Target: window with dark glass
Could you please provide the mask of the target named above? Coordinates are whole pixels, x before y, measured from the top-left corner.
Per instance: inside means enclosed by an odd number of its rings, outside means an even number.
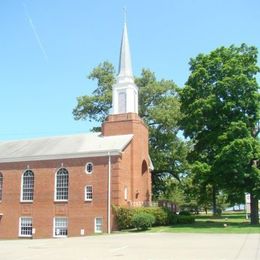
[[[89,162],[85,165],[85,172],[88,174],[92,174],[93,170],[93,163]]]

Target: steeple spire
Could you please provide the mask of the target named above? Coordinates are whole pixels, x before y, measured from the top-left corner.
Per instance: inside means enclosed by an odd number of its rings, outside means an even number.
[[[134,113],[138,113],[138,89],[134,82],[134,79],[132,71],[131,57],[129,44],[126,20],[126,14],[125,16],[124,27],[121,42],[120,54],[119,63],[119,69],[116,82],[113,86],[112,103],[112,113],[115,114]]]
[[[131,56],[129,44],[127,27],[126,20],[126,15],[125,13],[125,18],[123,31],[121,43],[120,54],[119,64],[118,77],[118,81],[129,81],[133,82],[133,76],[132,69]]]

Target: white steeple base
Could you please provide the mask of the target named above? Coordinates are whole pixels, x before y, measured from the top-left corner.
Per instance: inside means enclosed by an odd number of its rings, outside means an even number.
[[[113,110],[112,113],[115,114],[129,113],[130,112],[139,114],[138,113],[138,90],[137,86],[133,83],[119,84],[118,83],[113,86],[112,105]]]

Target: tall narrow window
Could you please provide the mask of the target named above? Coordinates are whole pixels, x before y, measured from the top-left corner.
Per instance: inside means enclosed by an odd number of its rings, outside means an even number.
[[[26,170],[22,176],[22,188],[21,201],[33,201],[34,189],[34,173],[30,170]]]
[[[56,182],[55,196],[55,200],[60,201],[68,200],[68,193],[69,179],[69,175],[68,171],[64,168],[60,168],[56,174]]]
[[[127,200],[128,198],[128,189],[126,185],[124,188],[124,199]]]
[[[118,97],[118,109],[119,113],[126,113],[126,93],[124,92],[119,92]]]
[[[3,185],[3,176],[1,172],[0,173],[0,201],[2,201]]]
[[[66,237],[68,233],[68,219],[65,217],[57,217],[55,218],[54,219],[54,237]]]
[[[20,219],[19,232],[19,236],[26,237],[31,237],[32,235],[32,218],[30,217],[21,217]]]

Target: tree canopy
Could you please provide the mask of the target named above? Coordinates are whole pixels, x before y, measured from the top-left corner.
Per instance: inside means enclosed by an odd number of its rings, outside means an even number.
[[[217,190],[224,189],[229,193],[229,197],[238,202],[244,194],[245,191],[251,193],[251,200],[256,200],[259,196],[259,182],[260,178],[259,167],[259,140],[256,138],[259,133],[259,107],[260,101],[259,86],[255,77],[260,70],[257,64],[257,49],[243,44],[238,47],[233,45],[227,48],[223,47],[217,49],[208,54],[200,54],[195,58],[190,60],[190,69],[191,73],[185,86],[180,92],[181,102],[181,111],[183,115],[181,123],[185,136],[190,138],[193,144],[193,149],[189,156],[190,162],[197,163],[206,164],[209,170],[203,177],[206,185],[210,184],[213,188],[213,197]]]

